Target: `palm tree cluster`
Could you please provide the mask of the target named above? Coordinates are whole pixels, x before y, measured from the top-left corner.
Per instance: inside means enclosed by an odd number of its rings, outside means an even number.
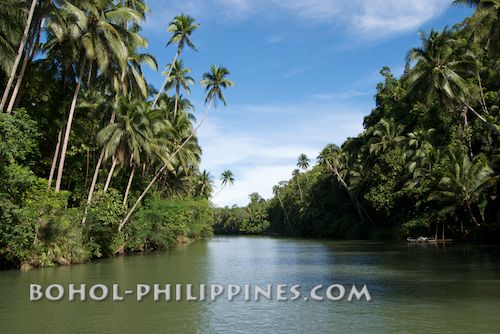
[[[426,235],[438,238],[498,238],[499,215],[498,209],[498,150],[500,90],[499,35],[499,2],[495,0],[455,1],[455,5],[468,5],[477,8],[472,16],[456,26],[439,31],[421,32],[421,46],[408,51],[406,70],[398,79],[386,67],[380,71],[385,81],[377,85],[376,108],[364,119],[365,131],[358,136],[345,141],[341,147],[330,143],[318,154],[317,164],[311,167],[307,155],[301,154],[291,180],[281,182],[273,188],[274,198],[270,200],[268,212],[272,232],[285,234],[358,238]]]
[[[13,116],[25,110],[31,119],[37,122],[41,137],[32,140],[39,140],[39,157],[28,164],[37,176],[46,178],[47,193],[70,193],[69,206],[82,209],[82,226],[86,223],[97,193],[105,194],[115,190],[121,193],[121,204],[125,213],[119,226],[120,230],[126,225],[149,191],[154,191],[156,195],[166,199],[210,198],[212,193],[212,176],[199,168],[202,152],[196,134],[211,109],[216,107],[218,99],[226,105],[224,89],[235,85],[228,77],[231,73],[225,67],[213,65],[201,78],[200,85],[206,89],[206,107],[201,119],[197,123],[192,103],[187,98],[196,80],[190,76],[191,69],[185,66],[181,55],[186,48],[197,50],[191,37],[199,26],[193,17],[183,14],[176,16],[169,24],[167,30],[170,35],[167,45],[176,47],[174,59],[166,66],[165,81],[158,92],[147,82],[143,74],[144,65],[156,71],[158,67],[155,57],[142,51],[148,47],[148,41],[141,35],[141,25],[149,10],[144,0],[101,0],[97,1],[75,0],[18,1],[1,0],[3,9],[0,15],[0,71],[1,111]],[[228,175],[223,184],[235,182],[233,175]]]

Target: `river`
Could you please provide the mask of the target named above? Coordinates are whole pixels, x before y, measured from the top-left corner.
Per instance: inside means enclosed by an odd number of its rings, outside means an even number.
[[[369,241],[334,241],[257,237],[216,237],[210,240],[197,242],[162,252],[113,258],[80,265],[32,270],[27,272],[11,271],[0,272],[0,333],[327,333],[345,332],[366,333],[412,332],[439,333],[491,333],[500,331],[500,248],[495,246],[463,245],[459,244],[443,246]],[[321,284],[325,287],[335,283],[343,285],[349,291],[353,284],[361,288],[365,283],[373,300],[312,301],[301,298],[294,301],[258,300],[245,301],[243,297],[230,301],[222,297],[214,301],[154,301],[151,296],[138,302],[134,296],[127,296],[124,301],[112,301],[111,297],[103,301],[70,301],[66,298],[60,301],[39,300],[30,302],[29,284],[39,284],[45,287],[56,283],[66,287],[70,284],[119,284],[122,289],[144,284],[211,284],[300,284],[305,296],[311,287]]]

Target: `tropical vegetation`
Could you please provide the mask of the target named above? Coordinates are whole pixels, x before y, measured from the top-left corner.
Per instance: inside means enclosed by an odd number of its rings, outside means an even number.
[[[93,258],[128,252],[144,251],[168,247],[179,242],[210,236],[212,232],[212,213],[209,202],[212,195],[213,180],[209,172],[200,170],[202,151],[197,138],[197,131],[219,99],[226,105],[224,89],[235,85],[228,77],[231,73],[222,66],[212,66],[199,82],[206,90],[206,108],[201,119],[197,122],[192,103],[186,98],[196,83],[182,57],[186,48],[197,50],[191,37],[199,25],[192,17],[182,14],[174,17],[168,26],[168,50],[174,47],[174,58],[166,67],[164,84],[158,92],[143,76],[144,65],[156,71],[158,66],[154,56],[144,53],[149,44],[141,32],[141,26],[149,10],[144,0],[114,1],[59,0],[37,1],[3,0],[0,24],[0,90],[2,98],[0,110],[0,267],[14,267],[47,266],[80,262]],[[224,184],[235,182],[229,174]]]

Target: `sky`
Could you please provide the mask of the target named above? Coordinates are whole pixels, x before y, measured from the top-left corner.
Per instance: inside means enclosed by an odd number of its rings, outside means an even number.
[[[216,192],[220,184],[220,173],[228,168],[235,174],[235,184],[222,190],[211,202],[219,206],[247,205],[249,193],[257,192],[266,199],[272,197],[272,187],[280,181],[289,179],[296,166],[298,154],[304,153],[315,163],[318,153],[329,143],[341,145],[346,138],[358,135],[363,129],[362,120],[374,107],[375,86],[381,79],[379,72],[383,66],[389,66],[394,74],[401,75],[404,68],[406,53],[412,47],[420,45],[418,32],[452,26],[471,14],[470,9],[450,6],[451,0],[174,0],[146,0],[151,10],[143,27],[143,35],[150,41],[146,52],[153,54],[158,60],[161,71],[144,70],[148,81],[159,89],[164,78],[161,73],[174,56],[176,47],[166,46],[169,36],[166,30],[168,24],[175,15],[183,13],[193,16],[201,25],[191,37],[199,51],[185,50],[182,57],[186,66],[191,68],[196,84],[191,90],[191,96],[198,118],[203,113],[204,91],[199,82],[202,75],[213,64],[227,67],[236,86],[226,91],[227,108],[221,104],[209,114],[198,135],[203,152],[201,167],[213,174]]]

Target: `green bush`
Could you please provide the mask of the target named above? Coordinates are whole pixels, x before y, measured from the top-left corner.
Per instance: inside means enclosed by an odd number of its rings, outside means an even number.
[[[212,231],[211,224],[212,216],[210,208],[206,200],[167,200],[154,198],[147,202],[146,206],[135,215],[132,221],[128,224],[124,230],[126,241],[126,250],[131,251],[142,251],[150,249],[160,249],[170,247],[178,242],[180,238],[185,237],[193,239],[208,237],[212,235]]]

